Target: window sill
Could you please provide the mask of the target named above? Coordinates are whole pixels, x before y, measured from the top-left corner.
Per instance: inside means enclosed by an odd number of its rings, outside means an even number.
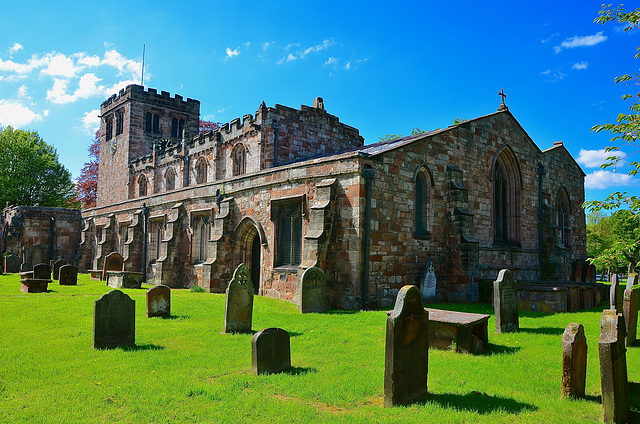
[[[273,268],[273,272],[288,273],[297,273],[299,265],[283,265]]]
[[[413,237],[417,240],[431,240],[432,238],[432,236],[430,232],[426,232],[428,233],[414,233]]]

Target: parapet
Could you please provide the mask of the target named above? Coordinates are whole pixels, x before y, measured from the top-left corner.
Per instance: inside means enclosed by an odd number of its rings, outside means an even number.
[[[200,105],[200,101],[190,98],[185,101],[183,96],[177,94],[172,98],[169,92],[163,91],[159,94],[156,89],[152,88],[146,89],[140,85],[132,84],[120,90],[118,94],[114,94],[101,104],[101,110],[107,109],[122,103],[130,99],[136,100],[147,103],[154,103],[161,107],[168,107],[183,110],[192,113],[199,113]]]

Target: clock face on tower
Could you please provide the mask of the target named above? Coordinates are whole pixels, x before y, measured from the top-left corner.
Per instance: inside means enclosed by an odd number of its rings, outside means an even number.
[[[113,156],[116,153],[117,149],[117,141],[114,137],[110,142],[110,151]]]

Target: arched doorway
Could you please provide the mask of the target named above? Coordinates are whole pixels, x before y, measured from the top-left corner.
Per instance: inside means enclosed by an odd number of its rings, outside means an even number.
[[[262,248],[265,240],[264,233],[260,224],[257,220],[251,217],[245,217],[240,223],[236,229],[237,248],[235,256],[236,267],[239,263],[244,263],[249,269],[255,293],[260,294],[262,271]]]
[[[247,265],[250,271],[250,275],[253,283],[254,288],[254,292],[257,294],[259,291],[260,286],[261,264],[261,247],[260,238],[257,233],[253,236],[253,241],[251,244],[251,257]]]

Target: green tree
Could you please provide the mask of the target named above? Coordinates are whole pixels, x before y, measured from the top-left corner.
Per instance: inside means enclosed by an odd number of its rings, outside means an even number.
[[[58,161],[58,156],[54,148],[43,141],[36,132],[24,131],[10,127],[0,128],[0,205],[4,206],[7,202],[14,205],[29,206],[58,207],[80,207],[76,199],[76,190],[69,171]]]
[[[589,213],[587,221],[587,254],[593,257],[593,262],[599,271],[622,272],[631,271],[640,258],[638,248],[634,248],[626,241],[639,239],[636,233],[638,229],[637,222],[638,218],[628,210],[621,210],[608,217],[601,211]],[[627,250],[621,250],[623,246]]]

